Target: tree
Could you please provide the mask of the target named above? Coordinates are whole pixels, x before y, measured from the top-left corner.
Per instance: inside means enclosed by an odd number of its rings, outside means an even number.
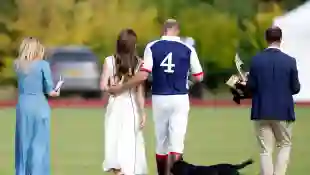
[[[208,5],[204,5],[196,8],[195,9],[189,8],[183,10],[183,15],[180,15],[180,20],[182,25],[183,35],[190,36],[194,38],[197,44],[197,49],[202,60],[206,60],[203,62],[213,62],[220,68],[228,68],[232,66],[232,61],[234,57],[238,43],[238,31],[237,18],[226,13],[222,13]],[[195,19],[195,22],[192,20]]]
[[[308,0],[282,0],[283,5],[285,9],[290,10],[291,10],[306,2]]]
[[[15,4],[16,17],[9,19],[0,15],[0,20],[8,31],[17,33],[16,37],[12,38],[5,33],[0,33],[0,50],[9,50],[9,55],[13,55],[15,49],[23,37],[28,36],[38,37],[48,46],[71,45],[87,45],[95,49],[111,53],[114,49],[114,44],[117,34],[122,28],[131,27],[139,34],[140,41],[145,42],[154,37],[158,28],[155,20],[157,16],[156,8],[149,7],[141,10],[141,0],[134,0],[129,2],[125,1],[111,1],[91,0],[87,1],[63,0],[43,0],[39,1],[35,0],[16,0]],[[1,22],[0,27],[1,30]]]

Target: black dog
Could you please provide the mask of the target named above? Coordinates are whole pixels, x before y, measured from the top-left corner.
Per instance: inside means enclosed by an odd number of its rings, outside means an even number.
[[[174,164],[171,170],[171,173],[174,175],[240,175],[239,171],[238,170],[242,169],[249,165],[253,163],[253,161],[254,160],[250,159],[246,161],[245,161],[240,164],[232,165],[234,164],[219,164],[208,166],[198,166],[190,164],[182,160],[179,161]]]

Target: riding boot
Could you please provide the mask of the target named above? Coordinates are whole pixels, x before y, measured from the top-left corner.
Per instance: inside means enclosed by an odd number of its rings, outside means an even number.
[[[171,168],[172,168],[174,163],[180,160],[183,160],[183,158],[182,154],[176,153],[170,153],[168,157],[166,172],[166,175],[171,175]]]
[[[165,175],[167,162],[168,160],[168,155],[156,155],[157,170],[158,174],[156,175]]]

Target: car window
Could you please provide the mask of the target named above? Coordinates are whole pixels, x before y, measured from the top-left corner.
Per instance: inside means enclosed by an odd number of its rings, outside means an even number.
[[[51,56],[50,61],[53,62],[74,62],[79,61],[77,62],[90,61],[97,61],[95,56],[91,53],[76,53],[64,52],[62,53],[56,53]]]

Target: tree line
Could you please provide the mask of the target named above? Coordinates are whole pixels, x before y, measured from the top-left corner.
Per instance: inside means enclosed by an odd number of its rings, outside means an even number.
[[[146,43],[159,37],[161,24],[167,18],[175,18],[180,22],[182,36],[189,36],[195,39],[197,50],[202,63],[213,83],[207,85],[211,88],[216,88],[218,84],[234,70],[233,58],[238,51],[245,62],[254,54],[266,46],[263,39],[263,33],[266,28],[271,25],[273,18],[282,14],[287,10],[291,9],[304,2],[304,0],[215,0],[134,0],[127,1],[123,0],[11,0],[1,0],[0,13],[0,85],[15,79],[12,69],[12,62],[16,55],[16,50],[21,39],[26,36],[34,36],[39,38],[46,46],[85,45],[92,49],[102,61],[107,56],[114,52],[115,40],[118,33],[122,28],[132,28],[137,32],[139,43],[138,49],[141,54]]]

